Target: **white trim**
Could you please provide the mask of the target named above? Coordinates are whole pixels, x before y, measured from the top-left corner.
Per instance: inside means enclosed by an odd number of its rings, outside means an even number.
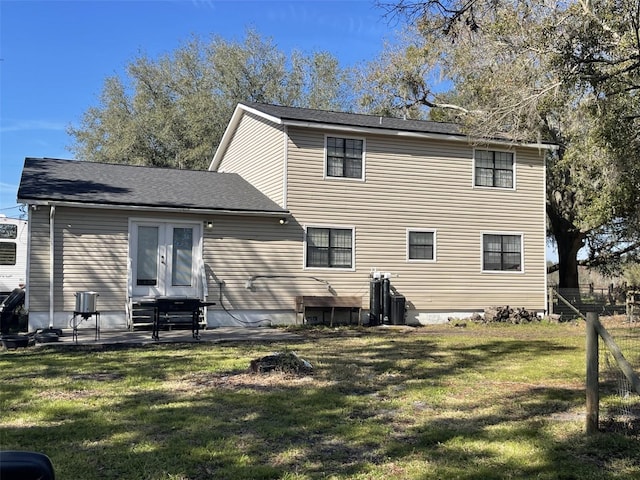
[[[27,205],[27,253],[26,263],[25,284],[25,302],[24,306],[27,312],[29,311],[30,299],[30,274],[31,270],[32,234],[32,210],[30,205]]]
[[[544,155],[542,158],[542,168],[543,172],[542,177],[543,180],[541,210],[542,208],[542,217],[543,221],[540,223],[544,245],[543,244],[544,252],[544,263],[543,267],[544,271],[544,294],[545,298],[548,298],[548,276],[547,267],[548,263],[547,252],[547,244],[546,215],[547,215],[546,208],[546,193],[547,191],[546,168],[547,163]],[[552,313],[549,308],[546,313]],[[550,304],[545,306],[550,307]]]
[[[284,126],[283,131],[283,150],[284,154],[283,157],[283,189],[282,206],[285,210],[287,208],[288,200],[288,130],[287,126]]]
[[[49,327],[53,327],[55,308],[54,310],[55,293],[54,289],[55,283],[55,275],[54,271],[55,263],[55,212],[56,206],[51,204],[49,214],[49,246],[50,250],[49,266],[50,270],[49,275]]]
[[[344,136],[339,136],[329,133],[324,133],[324,147],[323,170],[323,179],[326,180],[346,181],[359,182],[364,182],[366,179],[366,137]],[[357,140],[362,141],[361,171],[361,177],[357,178],[356,177],[334,176],[328,176],[327,173],[328,164],[327,166],[328,155],[327,142],[329,137],[334,138],[338,138],[344,140]]]
[[[356,227],[351,225],[321,224],[305,224],[303,230],[303,270],[328,271],[334,272],[337,271],[356,271],[356,245],[355,241],[356,235]],[[307,266],[307,232],[308,228],[319,228],[332,229],[351,230],[352,234],[352,264],[351,268],[323,267],[311,267]]]
[[[408,227],[406,230],[406,263],[437,263],[437,230],[433,228]],[[409,256],[409,249],[410,245],[409,240],[409,236],[411,232],[433,233],[433,259],[411,259]]]
[[[516,151],[508,149],[499,149],[477,148],[474,147],[473,151],[472,166],[472,188],[480,190],[489,190],[493,191],[497,190],[506,191],[517,191],[517,166]],[[476,151],[493,152],[508,153],[512,154],[512,187],[488,186],[476,184]]]
[[[236,216],[281,217],[290,213],[286,210],[280,211],[260,211],[242,210],[212,209],[202,209],[182,207],[139,206],[130,204],[124,205],[118,204],[60,201],[21,199],[20,202],[40,206],[52,206],[78,208],[104,209],[146,212],[165,213],[186,213],[190,214]]]
[[[219,144],[210,163],[208,170],[211,171],[217,171],[223,155],[233,137],[233,132],[237,127],[243,114],[242,111],[247,109],[248,107],[238,104],[235,109],[229,122],[222,136]]]
[[[129,261],[131,265],[130,271],[128,271],[128,281],[131,285],[130,298],[139,297],[143,296],[136,289],[134,284],[135,270],[134,255],[137,255],[136,247],[137,239],[136,227],[141,226],[158,226],[165,229],[165,234],[174,227],[179,227],[184,226],[193,228],[193,241],[192,278],[195,282],[192,287],[175,287],[176,290],[188,290],[192,289],[201,298],[205,292],[201,272],[204,265],[203,258],[203,242],[204,230],[202,222],[176,219],[168,219],[160,217],[148,218],[144,218],[128,217],[128,234],[129,238],[128,243]],[[158,283],[155,287],[162,295],[173,294],[167,290],[172,287],[166,284],[166,274],[163,278],[159,278]],[[169,266],[171,261],[170,252],[164,252],[165,263]],[[169,240],[164,237],[164,246],[168,245]],[[171,269],[167,269],[167,274],[171,274]]]
[[[431,132],[419,132],[380,128],[348,126],[326,123],[292,120],[282,120],[278,123],[297,127],[332,130],[350,132],[357,134],[370,134],[439,140],[457,142],[462,142],[468,144],[474,144],[481,143],[489,145],[501,145],[505,147],[514,146],[525,148],[531,148],[547,150],[554,150],[558,147],[550,144],[538,143],[521,143],[510,140],[489,139],[470,137],[463,135],[433,133]]]
[[[525,267],[524,236],[524,232],[504,231],[480,231],[480,269],[482,274],[496,274],[500,275],[509,274],[514,274],[521,275],[525,273]],[[484,235],[516,236],[520,236],[520,270],[484,270]]]

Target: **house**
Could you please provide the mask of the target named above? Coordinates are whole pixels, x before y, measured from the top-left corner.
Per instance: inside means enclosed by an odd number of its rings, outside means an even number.
[[[451,316],[465,316],[491,305],[511,305],[539,311],[545,310],[546,286],[545,243],[545,155],[552,145],[515,143],[503,138],[474,142],[451,124],[247,103],[238,105],[207,173],[48,159],[26,159],[18,198],[29,206],[30,249],[28,300],[31,328],[51,324],[64,327],[74,310],[74,291],[98,291],[103,326],[130,326],[133,306],[140,298],[162,295],[187,295],[217,301],[207,312],[208,326],[302,322],[296,297],[347,297],[361,299],[360,320],[367,321],[374,277],[387,277],[391,292],[406,299],[407,323],[440,322]],[[326,320],[327,308],[303,312],[308,322]],[[353,309],[338,314],[353,316]]]

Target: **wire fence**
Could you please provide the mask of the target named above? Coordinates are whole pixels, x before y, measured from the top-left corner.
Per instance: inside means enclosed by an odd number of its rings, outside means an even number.
[[[552,314],[560,315],[564,318],[574,318],[585,315],[589,312],[594,312],[602,316],[606,316],[626,314],[626,305],[627,291],[623,287],[611,285],[606,288],[598,288],[591,285],[583,285],[576,289],[560,289],[556,287],[552,287],[550,291],[549,308]],[[558,293],[572,305],[570,306],[559,300]],[[575,313],[576,308],[581,314]]]
[[[599,352],[600,414],[600,430],[615,431],[635,435],[640,435],[640,396],[622,370],[611,352],[606,345],[600,343]],[[636,374],[640,374],[640,321],[630,320],[625,315],[612,318],[602,318],[603,324]]]
[[[607,337],[607,341],[598,342],[597,356],[598,360],[597,386],[598,412],[598,429],[602,431],[611,431],[636,436],[640,435],[640,393],[629,378],[630,372],[637,378],[640,374],[640,319],[636,291],[613,292],[609,289],[599,291],[587,288],[563,290],[551,289],[549,302],[551,313],[559,316],[564,319],[586,318],[588,314],[596,314],[603,329],[600,333],[603,341]]]

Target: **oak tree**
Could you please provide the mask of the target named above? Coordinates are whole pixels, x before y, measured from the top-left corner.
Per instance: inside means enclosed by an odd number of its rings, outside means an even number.
[[[309,55],[294,50],[288,58],[273,42],[250,30],[242,42],[229,41],[217,36],[206,42],[195,37],[171,53],[156,59],[141,54],[126,67],[127,77],[112,76],[105,80],[99,103],[86,111],[79,125],[68,129],[74,143],[70,148],[77,158],[90,161],[192,169],[207,169],[237,102],[258,102],[323,109],[348,108],[350,77],[346,69],[341,68],[336,58],[325,52],[315,52]]]

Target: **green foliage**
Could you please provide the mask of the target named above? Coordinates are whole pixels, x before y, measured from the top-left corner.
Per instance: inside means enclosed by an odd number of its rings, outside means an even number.
[[[634,286],[632,287],[640,288],[640,263],[627,263],[623,268],[624,277],[629,286]]]
[[[78,159],[110,163],[121,163],[190,169],[207,169],[237,102],[257,102],[325,109],[347,108],[351,79],[330,53],[318,52],[308,55],[294,51],[289,59],[270,39],[264,39],[252,31],[248,31],[242,44],[214,36],[208,44],[195,37],[172,53],[155,60],[142,54],[127,66],[127,80],[115,76],[106,78],[99,105],[88,109],[78,127],[69,127],[69,134],[76,140],[71,149]]]

